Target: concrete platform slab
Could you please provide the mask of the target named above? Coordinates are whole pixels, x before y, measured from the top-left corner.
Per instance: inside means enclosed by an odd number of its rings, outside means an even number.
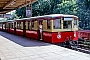
[[[32,39],[19,36],[11,34],[5,32],[1,32],[0,30],[0,59],[3,60],[90,60],[90,55],[88,54],[87,54],[80,52],[72,50],[66,48],[51,44],[42,42]]]

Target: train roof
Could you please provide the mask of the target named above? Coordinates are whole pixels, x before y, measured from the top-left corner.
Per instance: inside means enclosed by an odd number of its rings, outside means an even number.
[[[40,16],[41,17],[53,17],[51,18],[58,17],[75,17],[79,18],[77,16],[71,15],[59,14],[52,14],[48,15]]]
[[[60,17],[58,18],[63,17],[74,17],[78,19],[78,17],[74,15],[70,15],[60,14],[51,14],[49,15],[37,16],[36,17],[24,18],[21,19],[9,20],[6,22],[10,22],[14,21],[12,22],[19,21],[27,21],[25,20],[29,21],[33,21],[39,19],[49,19],[56,18]]]
[[[6,23],[8,21],[3,21],[5,20],[1,21],[0,22],[1,23]]]

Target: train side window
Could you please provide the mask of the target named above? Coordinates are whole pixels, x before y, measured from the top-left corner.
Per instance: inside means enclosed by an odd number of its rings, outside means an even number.
[[[53,28],[56,29],[61,29],[61,20],[59,19],[55,19],[57,20],[54,20],[53,24],[54,22],[54,24]]]
[[[28,30],[30,30],[30,22],[28,20]]]
[[[78,20],[74,19],[74,28],[77,28],[77,21]]]
[[[20,21],[19,28],[20,30],[21,28],[21,23]]]
[[[34,21],[32,21],[31,24],[32,29],[34,29]]]
[[[50,29],[50,20],[47,20],[47,29]]]
[[[21,22],[17,22],[17,28],[20,29],[21,29]]]
[[[5,28],[5,24],[3,24],[3,28]]]
[[[12,28],[12,23],[8,23],[10,24],[10,28]]]

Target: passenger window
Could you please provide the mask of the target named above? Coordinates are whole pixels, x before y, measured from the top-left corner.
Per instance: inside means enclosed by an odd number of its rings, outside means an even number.
[[[17,22],[17,28],[20,29],[21,29],[21,22]]]
[[[12,23],[9,23],[10,27],[11,29],[12,27]]]
[[[54,22],[54,24],[53,28],[56,29],[61,29],[61,20],[59,19],[55,19],[57,20],[54,20],[53,24]]]
[[[19,28],[19,22],[17,22],[17,28]]]
[[[3,28],[5,28],[5,24],[3,24]]]
[[[47,29],[50,29],[50,20],[47,20]]]
[[[32,21],[31,24],[32,29],[34,29],[34,21]]]

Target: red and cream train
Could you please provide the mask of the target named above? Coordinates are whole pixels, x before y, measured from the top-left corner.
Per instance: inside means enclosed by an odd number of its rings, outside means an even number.
[[[39,40],[43,40],[43,41],[51,43],[55,43],[68,42],[70,40],[74,41],[78,41],[78,17],[73,15],[56,14],[52,14],[50,15],[38,16],[36,17],[26,18],[14,20],[4,21],[6,22],[0,22],[0,30],[1,30],[11,33],[20,35],[35,39]]]

